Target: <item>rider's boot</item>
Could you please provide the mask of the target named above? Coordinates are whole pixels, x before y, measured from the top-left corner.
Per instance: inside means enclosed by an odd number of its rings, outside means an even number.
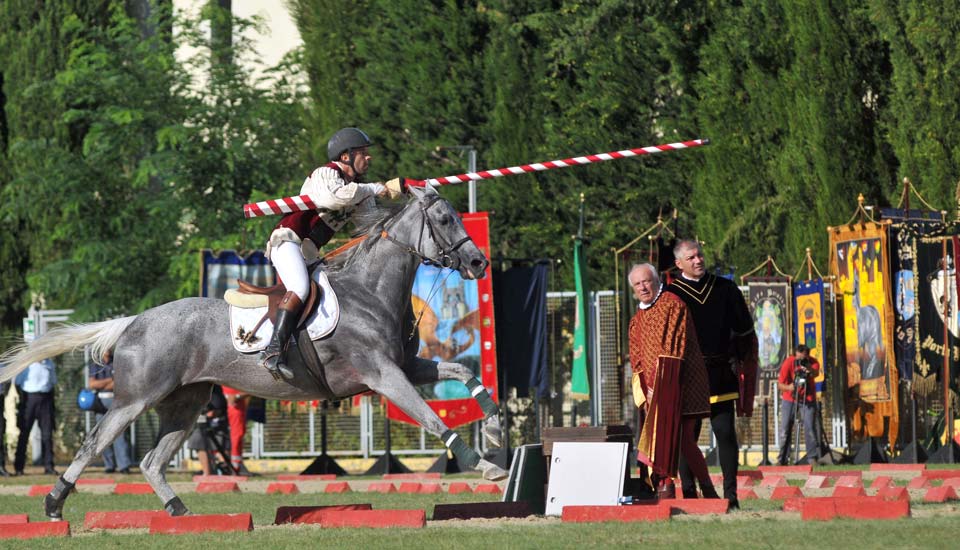
[[[272,337],[268,345],[261,353],[261,365],[269,371],[278,381],[281,377],[288,380],[293,378],[294,374],[286,365],[286,353],[291,335],[296,326],[303,304],[300,298],[293,292],[288,291],[284,296],[279,306]]]

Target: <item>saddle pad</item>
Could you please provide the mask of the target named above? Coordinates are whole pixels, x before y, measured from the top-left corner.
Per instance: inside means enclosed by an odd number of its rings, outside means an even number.
[[[230,305],[230,322],[231,340],[236,350],[243,353],[251,353],[258,352],[266,347],[273,332],[273,323],[268,319],[260,326],[255,335],[246,342],[241,339],[250,332],[267,312],[267,307],[251,308],[243,308]],[[336,327],[339,320],[339,305],[337,297],[329,282],[326,273],[316,269],[311,276],[320,288],[322,296],[320,300],[307,320],[307,329],[311,340],[317,340],[330,334]]]

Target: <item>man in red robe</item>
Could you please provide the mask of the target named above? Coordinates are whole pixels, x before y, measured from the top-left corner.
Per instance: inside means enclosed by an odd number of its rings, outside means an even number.
[[[639,303],[639,309],[629,324],[629,343],[635,403],[646,411],[638,446],[638,459],[652,469],[654,482],[661,497],[670,498],[671,479],[677,476],[681,452],[694,472],[704,498],[719,498],[711,482],[704,457],[697,444],[695,427],[696,421],[710,414],[708,378],[697,340],[693,321],[683,300],[671,293],[663,293],[656,269],[651,264],[638,264],[631,269],[628,280]]]

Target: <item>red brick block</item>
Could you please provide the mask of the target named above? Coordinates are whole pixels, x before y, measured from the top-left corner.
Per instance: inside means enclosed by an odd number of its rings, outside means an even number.
[[[834,487],[863,487],[862,477],[858,475],[855,476],[851,475],[845,475],[839,477],[836,481]]]
[[[930,481],[928,478],[921,476],[917,476],[910,480],[907,485],[907,489],[926,489],[931,487]]]
[[[483,494],[491,494],[500,495],[502,492],[500,488],[497,484],[489,483],[484,484],[478,484],[474,489],[474,493]]]
[[[291,523],[296,524],[322,524],[324,515],[328,512],[362,510],[372,510],[372,504],[347,504],[345,505],[311,506],[291,506],[279,507],[277,510],[274,523],[278,525]]]
[[[782,510],[785,512],[802,512],[802,505],[806,497],[792,497],[784,500]]]
[[[867,495],[863,487],[836,486],[833,491],[832,496],[840,498],[847,497],[862,497]]]
[[[738,488],[737,492],[738,500],[749,500],[758,499],[758,495],[750,488]]]
[[[940,470],[927,470],[922,474],[926,477],[932,479],[939,479],[960,478],[960,469],[944,469]]]
[[[28,491],[27,495],[32,497],[37,496],[43,496],[49,493],[53,489],[53,485],[32,485]]]
[[[654,504],[644,504],[642,505],[610,506],[567,506],[563,507],[561,518],[563,522],[579,523],[596,522],[623,522],[662,521],[669,520],[671,513],[670,505]]]
[[[149,483],[117,483],[113,489],[113,494],[153,494],[154,492]]]
[[[421,494],[431,494],[442,493],[442,486],[438,483],[422,483],[419,492]]]
[[[394,527],[423,528],[426,524],[426,515],[424,510],[387,510],[380,509],[374,510],[337,511],[324,513],[322,523],[323,528],[334,527],[396,528]]]
[[[764,477],[763,473],[759,470],[755,469],[738,469],[737,476],[745,476],[750,477],[756,480],[762,479]]]
[[[798,474],[810,474],[812,471],[812,465],[794,465],[792,466],[759,466],[758,468],[764,477],[771,475]]]
[[[760,482],[760,487],[781,487],[789,485],[787,481],[783,476],[779,475],[771,475],[763,478]]]
[[[906,487],[898,486],[890,486],[882,488],[877,492],[876,497],[885,500],[904,500],[909,501],[910,497],[909,492]]]
[[[200,515],[173,517],[154,517],[150,523],[150,534],[180,534],[210,532],[220,532],[253,531],[252,517],[250,513],[235,514]]]
[[[0,515],[0,525],[19,524],[28,523],[29,521],[28,514],[8,514],[6,515]]]
[[[862,497],[836,499],[836,505],[838,517],[853,519],[894,519],[910,516],[910,503],[906,500],[887,501],[879,498]]]
[[[825,476],[819,475],[810,475],[804,484],[803,489],[821,489],[825,488],[829,486],[829,478]]]
[[[682,513],[692,515],[723,514],[727,514],[729,507],[729,502],[725,499],[688,499],[684,500],[676,499],[660,499],[659,504],[663,506],[669,506],[672,513]]]
[[[218,494],[236,492],[240,492],[239,485],[235,482],[201,482],[197,484],[195,491],[198,493],[209,494]]]
[[[772,491],[771,500],[784,500],[789,498],[804,497],[802,490],[798,487],[789,485],[777,487]]]
[[[756,483],[754,479],[748,476],[739,476],[738,474],[737,479],[737,488],[745,488],[754,486]],[[714,482],[714,485],[717,486],[722,485],[722,481],[720,484]]]
[[[336,474],[278,474],[276,478],[279,481],[328,481],[336,479]]]
[[[66,536],[70,536],[70,529],[69,522],[63,521],[58,521],[54,522],[44,522],[13,524],[0,524],[0,539],[29,539],[43,537]]]
[[[324,493],[344,493],[351,492],[351,488],[347,482],[336,482],[334,483],[328,483],[325,488]]]
[[[960,477],[956,478],[952,478],[944,479],[941,486],[949,486],[955,489],[960,490]]]
[[[422,484],[418,482],[401,482],[396,492],[403,493],[419,493],[421,488]]]
[[[722,474],[710,474],[710,479],[714,486],[722,486],[723,482],[723,478]],[[748,476],[738,476],[737,477],[738,481],[740,477],[745,477],[749,479],[753,479]]]
[[[396,488],[393,483],[387,482],[373,482],[368,487],[368,492],[387,493],[391,493],[396,492]]]
[[[215,475],[214,475],[193,475],[193,482],[198,483],[217,483],[228,482],[239,483],[247,480],[246,476]]]
[[[469,484],[464,482],[452,482],[448,487],[448,493],[452,494],[467,493],[471,493],[474,491]]]
[[[876,463],[870,465],[870,471],[914,471],[921,472],[926,469],[926,464],[907,464],[885,463]]]
[[[892,478],[889,476],[877,476],[873,481],[870,486],[871,489],[880,490],[880,489],[894,485]]]
[[[403,473],[383,474],[381,479],[388,480],[411,480],[434,479],[441,479],[441,473],[421,472],[419,473]]]
[[[924,502],[941,503],[951,500],[957,500],[958,498],[956,491],[952,486],[941,486],[939,487],[934,487],[927,490],[924,497]]]
[[[77,480],[76,484],[77,486],[90,485],[111,485],[116,483],[115,479],[109,478],[82,478]]]
[[[805,521],[820,521],[831,520],[837,517],[837,507],[835,499],[831,498],[818,498],[812,499],[809,498],[801,500],[800,504],[801,518]]]
[[[126,511],[88,512],[85,514],[84,525],[84,529],[119,529],[142,528],[149,528],[151,520],[155,517],[168,517],[167,512],[154,510],[132,510]]]
[[[273,482],[268,485],[266,492],[268,494],[297,494],[300,492],[297,485],[295,483],[277,482]]]

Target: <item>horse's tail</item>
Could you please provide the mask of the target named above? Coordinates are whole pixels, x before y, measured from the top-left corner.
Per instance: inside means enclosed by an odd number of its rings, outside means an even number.
[[[112,349],[126,328],[132,323],[136,316],[130,316],[101,322],[82,324],[72,324],[52,329],[36,340],[15,346],[0,355],[0,363],[3,367],[0,371],[0,382],[5,382],[10,380],[33,363],[68,352],[87,345],[92,346],[92,356],[97,363],[105,351]]]

